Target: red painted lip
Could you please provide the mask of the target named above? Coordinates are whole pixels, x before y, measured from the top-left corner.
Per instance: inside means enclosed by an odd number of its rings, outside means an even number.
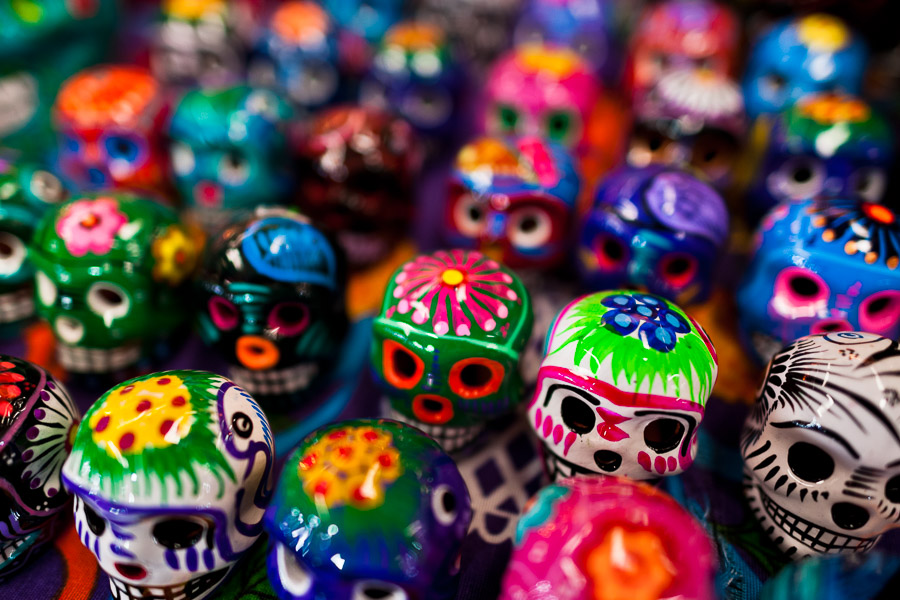
[[[146,571],[142,566],[134,564],[119,563],[115,563],[115,568],[123,577],[134,580],[144,579],[147,575]]]
[[[215,183],[207,181],[200,181],[194,186],[193,193],[194,199],[197,205],[205,207],[220,207],[223,199],[223,192],[221,186]]]

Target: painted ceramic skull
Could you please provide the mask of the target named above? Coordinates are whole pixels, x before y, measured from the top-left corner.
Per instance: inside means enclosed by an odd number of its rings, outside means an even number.
[[[697,452],[697,431],[704,414],[705,405],[715,383],[718,369],[716,352],[703,329],[677,306],[659,296],[627,291],[607,291],[585,296],[564,307],[548,333],[546,354],[539,371],[536,390],[528,409],[529,421],[543,442],[548,473],[554,479],[575,474],[615,474],[637,479],[676,475],[690,466]]]
[[[713,286],[716,265],[728,239],[728,214],[724,201],[713,188],[688,174],[671,168],[653,166],[638,169],[624,168],[607,176],[595,194],[593,206],[585,218],[580,235],[579,260],[583,282],[591,289],[599,290],[638,286],[684,305],[707,298]]]
[[[58,515],[66,507],[69,497],[63,489],[59,474],[71,448],[71,437],[81,417],[64,388],[52,376],[36,365],[15,357],[0,355],[0,581],[23,564],[38,547],[52,536]]]
[[[515,135],[540,137],[560,144],[577,153],[585,151],[589,142],[587,133],[601,90],[601,83],[585,61],[574,51],[566,47],[545,45],[527,45],[512,50],[499,58],[489,73],[486,85],[487,102],[484,108],[483,128],[490,135]]]
[[[761,114],[777,113],[809,93],[840,91],[851,94],[860,94],[868,56],[864,41],[850,30],[843,21],[833,16],[817,13],[786,19],[777,23],[756,42],[750,52],[742,83],[747,113],[752,120]]]
[[[171,337],[184,338],[180,328],[186,319],[188,309],[181,295],[197,261],[198,248],[192,233],[180,224],[175,212],[149,199],[122,193],[99,193],[94,195],[82,195],[50,210],[41,221],[32,239],[29,255],[36,269],[35,286],[38,315],[51,325],[56,336],[58,356],[64,368],[74,373],[112,373],[134,365]]]
[[[671,497],[647,484],[618,477],[573,477],[543,488],[533,499],[518,523],[515,547],[505,575],[500,600],[585,600],[591,598],[610,600],[636,599],[645,600],[675,599],[712,600],[716,597],[712,585],[716,562],[713,545],[702,526]]]
[[[469,143],[458,152],[455,168],[450,178],[447,202],[445,208],[445,239],[451,246],[476,248],[511,268],[554,267],[565,259],[571,241],[574,217],[580,182],[574,160],[567,150],[559,144],[547,143],[537,136],[512,139],[485,137]]]
[[[874,334],[848,331],[802,337],[772,358],[756,403],[746,423],[741,444],[744,466],[744,488],[751,507],[768,535],[792,559],[810,555],[869,551],[886,531],[900,526],[900,347],[896,341]]]
[[[306,390],[338,351],[347,326],[344,302],[346,272],[342,256],[334,243],[302,216],[284,209],[260,208],[253,215],[234,224],[211,242],[198,277],[200,307],[198,311],[199,331],[205,342],[218,350],[228,362],[230,377],[266,405],[277,399],[295,398]]]
[[[456,450],[472,441],[490,419],[509,413],[522,399],[522,382],[519,370],[519,359],[531,332],[533,317],[529,294],[517,276],[510,270],[478,252],[455,249],[416,257],[397,270],[387,287],[380,316],[375,319],[372,348],[372,365],[390,401],[393,416],[420,428],[433,437],[448,451]]]
[[[837,196],[871,202],[880,202],[887,186],[887,177],[893,154],[893,132],[887,121],[864,101],[852,96],[830,93],[807,95],[775,118],[756,180],[749,196],[750,213],[758,218],[782,200]]]
[[[271,540],[268,569],[273,586],[282,600],[449,600],[455,597],[460,549],[471,519],[470,498],[464,481],[452,459],[434,441],[417,429],[391,420],[360,419],[333,424],[319,429],[306,438],[287,461],[265,521]]]
[[[167,106],[161,86],[146,69],[134,66],[98,66],[83,71],[68,79],[60,88],[54,109],[59,142],[59,167],[61,175],[77,189],[126,188],[148,191],[163,189],[166,184],[167,162],[162,133],[167,115]]]
[[[68,194],[56,176],[34,164],[9,162],[0,158],[0,327],[30,318],[34,314],[33,283],[34,270],[28,257],[28,245],[41,216],[53,205],[63,201]]]
[[[106,392],[88,411],[75,436],[72,453],[62,469],[65,485],[75,496],[75,519],[78,535],[109,577],[114,600],[136,600],[153,596],[191,600],[208,597],[262,532],[262,518],[272,496],[274,451],[269,423],[253,398],[222,376],[198,371],[166,371],[126,381]]]
[[[754,256],[737,293],[739,321],[744,340],[761,364],[765,364],[781,347],[805,335],[846,330],[867,331],[895,339],[900,335],[900,225],[894,212],[882,205],[841,198],[831,199],[788,201],[779,205],[762,220]]]

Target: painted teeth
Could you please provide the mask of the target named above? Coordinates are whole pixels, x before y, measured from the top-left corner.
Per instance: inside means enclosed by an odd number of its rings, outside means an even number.
[[[2,546],[0,546],[0,560],[5,561],[10,559],[18,548],[25,544],[29,536],[8,541]]]
[[[140,347],[137,343],[110,349],[84,348],[58,343],[57,352],[60,363],[67,371],[81,373],[101,373],[119,370],[135,364],[140,359]]]
[[[226,575],[232,567],[228,567],[191,580],[184,584],[166,587],[141,587],[130,584],[113,577],[109,577],[111,594],[114,600],[198,600],[206,596]]]
[[[28,318],[34,314],[34,309],[33,290],[29,287],[4,294],[0,294],[0,324],[13,323]]]
[[[315,363],[302,363],[285,369],[277,370],[254,371],[235,366],[230,367],[229,376],[236,384],[251,394],[268,395],[288,394],[307,388],[319,371],[319,365]]]
[[[603,475],[603,473],[583,468],[561,458],[553,452],[545,445],[544,450],[544,461],[547,472],[552,481],[556,481],[560,478],[567,478],[579,474]]]
[[[484,428],[484,424],[479,424],[469,427],[447,427],[431,425],[406,416],[392,409],[390,411],[390,418],[409,424],[418,428],[439,443],[446,452],[453,452],[465,446],[475,439],[481,432]]]

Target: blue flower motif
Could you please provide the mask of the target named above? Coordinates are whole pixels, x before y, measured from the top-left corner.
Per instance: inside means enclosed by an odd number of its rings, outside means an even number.
[[[687,320],[669,307],[667,302],[655,296],[645,294],[635,293],[629,295],[617,294],[606,297],[600,302],[610,310],[602,315],[601,321],[606,328],[626,337],[639,328],[639,334],[651,348],[661,352],[668,352],[674,349],[680,334],[688,334],[692,329]]]

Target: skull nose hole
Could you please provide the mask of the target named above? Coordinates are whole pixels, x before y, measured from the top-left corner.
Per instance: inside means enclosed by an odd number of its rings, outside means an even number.
[[[280,358],[280,353],[277,347],[274,343],[267,339],[259,336],[242,336],[237,340],[236,351],[236,356],[243,366],[249,369],[256,370],[262,370],[274,367],[278,362]]]
[[[870,517],[869,512],[864,508],[855,504],[843,502],[839,502],[832,506],[831,512],[834,523],[840,528],[850,530],[854,530],[864,526],[868,521]]]
[[[427,412],[432,413],[439,413],[443,408],[442,404],[435,400],[431,399],[427,399],[422,402],[423,409]]]
[[[600,469],[606,472],[614,472],[621,466],[622,458],[618,453],[608,450],[600,450],[594,453],[594,461]]]
[[[379,600],[387,597],[391,595],[392,591],[384,588],[376,587],[366,587],[363,591],[363,595],[367,598],[375,600]]]
[[[116,570],[124,577],[129,579],[138,580],[145,578],[147,576],[147,572],[142,566],[134,564],[119,563],[115,563]]]
[[[415,397],[412,404],[413,415],[419,420],[425,423],[436,425],[441,425],[446,423],[452,419],[455,413],[452,403],[447,399],[441,396],[423,394]]]

